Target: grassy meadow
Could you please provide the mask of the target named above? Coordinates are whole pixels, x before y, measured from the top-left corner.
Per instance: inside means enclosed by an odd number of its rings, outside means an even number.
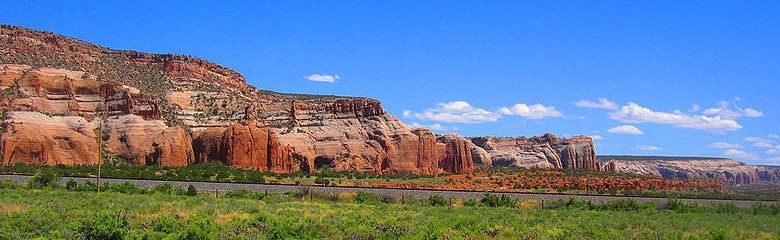
[[[765,205],[743,208],[730,204],[700,206],[674,201],[667,206],[640,204],[629,200],[597,204],[573,200],[548,203],[544,207],[533,201],[518,201],[495,195],[487,195],[480,201],[452,201],[436,196],[425,199],[390,199],[360,192],[329,196],[310,195],[304,192],[292,192],[268,195],[242,190],[222,192],[218,198],[215,192],[200,192],[163,185],[152,189],[140,189],[128,184],[104,185],[102,193],[94,193],[96,185],[70,183],[57,187],[50,178],[37,176],[26,186],[0,181],[0,239],[300,239],[776,239],[780,237],[780,205]]]

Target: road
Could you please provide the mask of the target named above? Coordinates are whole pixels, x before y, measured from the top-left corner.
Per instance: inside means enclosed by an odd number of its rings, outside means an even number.
[[[192,184],[197,190],[218,191],[226,191],[236,189],[243,189],[264,192],[276,192],[299,191],[307,186],[313,194],[335,194],[362,191],[368,193],[392,197],[401,197],[426,198],[432,195],[437,195],[461,199],[481,199],[486,192],[467,191],[433,190],[405,189],[371,188],[358,187],[312,186],[238,183],[208,182],[173,181],[159,180],[117,179],[101,178],[102,183],[116,184],[128,182],[138,187],[150,188],[167,183],[175,187],[185,188]],[[571,198],[595,202],[603,202],[624,199],[633,199],[640,203],[654,201],[659,207],[666,204],[667,198],[638,197],[599,195],[561,194],[527,193],[492,193],[496,194],[505,194],[515,199],[543,201],[547,202]],[[732,202],[740,206],[751,206],[759,202],[766,204],[772,204],[776,202],[767,201],[733,200],[701,199],[694,199],[684,198],[679,200],[705,205],[713,203],[725,203]],[[32,176],[26,175],[0,175],[0,181],[7,179],[19,183],[27,183]],[[72,179],[80,183],[87,181],[96,182],[96,178],[70,177],[62,177],[59,181],[63,184]]]

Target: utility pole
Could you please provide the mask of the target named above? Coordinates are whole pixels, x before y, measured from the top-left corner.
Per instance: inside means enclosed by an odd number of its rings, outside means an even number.
[[[102,100],[102,106],[100,106],[97,114],[100,120],[99,124],[97,137],[98,139],[98,160],[97,181],[97,193],[101,193],[101,179],[102,157],[102,138],[103,126],[105,119],[106,106],[105,95]]]

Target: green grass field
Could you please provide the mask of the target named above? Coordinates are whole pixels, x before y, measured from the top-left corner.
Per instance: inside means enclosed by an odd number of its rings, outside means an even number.
[[[489,201],[480,203],[457,201],[451,205],[443,199],[421,199],[408,201],[403,205],[398,202],[359,194],[344,194],[337,196],[316,196],[312,199],[301,193],[269,194],[236,191],[223,193],[218,199],[213,192],[189,193],[183,190],[173,191],[164,188],[141,190],[125,184],[106,186],[103,193],[94,193],[89,185],[70,185],[59,187],[31,185],[21,186],[5,182],[0,185],[0,239],[303,239],[553,239],[777,239],[780,235],[780,211],[778,206],[744,208],[728,205],[711,207],[679,206],[668,209],[628,202],[593,205],[582,202],[552,204],[544,208],[533,202],[514,202],[505,206],[498,197],[494,199],[497,205],[506,207],[489,207]]]

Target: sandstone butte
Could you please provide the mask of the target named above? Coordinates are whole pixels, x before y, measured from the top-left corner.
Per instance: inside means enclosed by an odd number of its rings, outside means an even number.
[[[247,84],[243,76],[235,71],[204,60],[186,56],[145,53],[110,49],[52,33],[4,25],[0,29],[0,109],[4,112],[0,164],[22,163],[40,165],[92,165],[97,163],[99,145],[107,152],[136,165],[182,166],[212,162],[221,162],[231,166],[283,173],[302,170],[311,172],[324,165],[330,165],[336,170],[380,173],[405,173],[430,174],[474,171],[476,164],[530,167],[599,169],[592,140],[582,136],[564,140],[551,134],[530,138],[465,138],[454,134],[438,135],[425,128],[412,128],[384,110],[379,101],[367,98],[278,93],[259,89]]]

